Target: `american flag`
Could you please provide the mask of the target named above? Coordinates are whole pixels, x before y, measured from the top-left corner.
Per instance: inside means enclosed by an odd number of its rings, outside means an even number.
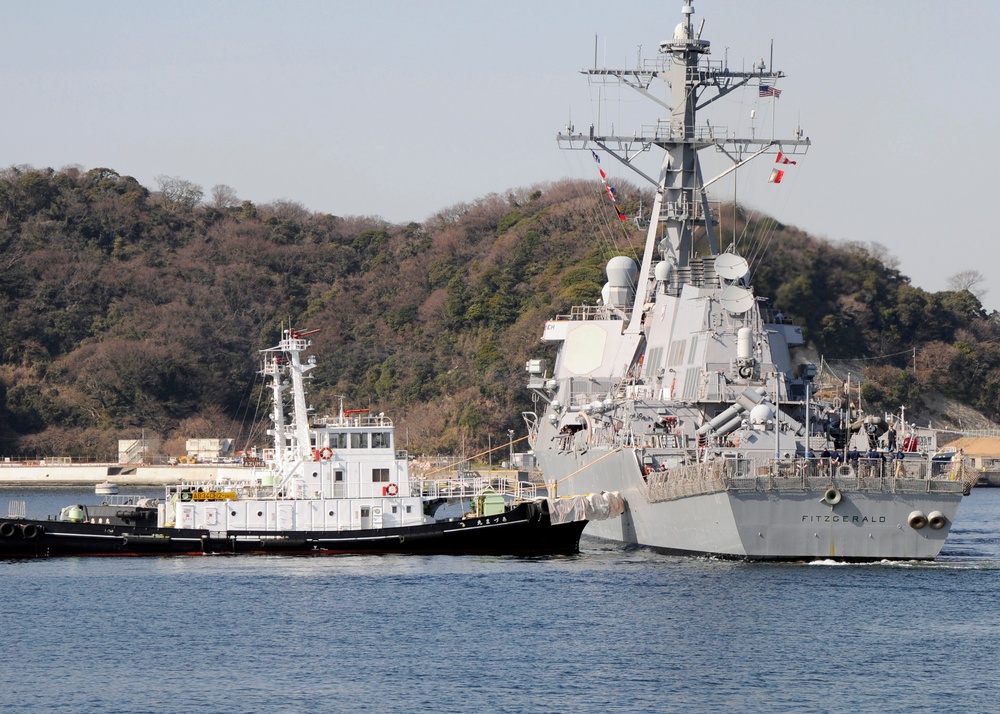
[[[759,97],[769,97],[780,98],[781,90],[778,89],[772,86],[768,86],[761,85],[759,88]]]

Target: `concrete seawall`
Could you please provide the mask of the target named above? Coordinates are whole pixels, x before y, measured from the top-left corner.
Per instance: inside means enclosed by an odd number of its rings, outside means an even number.
[[[124,466],[117,464],[88,464],[70,465],[58,464],[48,465],[41,462],[30,464],[0,464],[0,484],[13,484],[23,486],[37,485],[42,486],[84,485],[108,482],[120,485],[159,485],[179,483],[183,480],[211,481],[221,476],[241,477],[250,470],[234,464],[205,464],[166,466]]]

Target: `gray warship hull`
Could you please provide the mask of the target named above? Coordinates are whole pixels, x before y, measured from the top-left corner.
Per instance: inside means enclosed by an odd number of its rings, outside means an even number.
[[[632,452],[590,452],[575,458],[542,459],[547,477],[572,483],[574,491],[619,490],[628,504],[625,513],[617,520],[589,523],[584,535],[681,555],[703,555],[760,561],[794,561],[824,559],[860,562],[886,560],[929,560],[939,556],[966,489],[964,482],[920,479],[870,479],[846,476],[781,475],[764,466],[765,474],[747,477],[727,476],[679,484],[672,490],[664,488],[670,477],[651,485],[639,470]],[[913,513],[932,514],[941,513],[940,527],[911,528],[910,521]],[[826,497],[832,488],[841,496],[834,505]]]

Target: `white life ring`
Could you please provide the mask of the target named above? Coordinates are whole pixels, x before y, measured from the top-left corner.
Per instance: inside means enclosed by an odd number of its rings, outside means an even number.
[[[323,447],[319,452],[319,457],[323,460],[328,460],[332,458],[333,454],[333,450],[329,447]]]
[[[386,486],[385,491],[386,495],[391,496],[396,496],[398,493],[398,488],[395,483],[391,483]]]

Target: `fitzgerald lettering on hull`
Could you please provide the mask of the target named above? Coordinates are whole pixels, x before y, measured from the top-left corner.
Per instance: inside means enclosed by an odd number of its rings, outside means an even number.
[[[824,515],[802,515],[802,523],[812,523],[823,522],[830,523],[867,524],[886,523],[888,519],[884,516],[864,516],[860,515],[842,516],[832,514]]]

